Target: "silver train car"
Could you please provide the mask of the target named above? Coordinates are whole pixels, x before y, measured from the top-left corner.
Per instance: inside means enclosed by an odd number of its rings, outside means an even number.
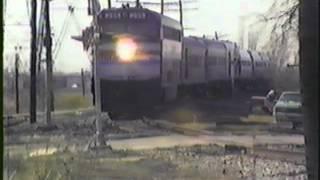
[[[262,88],[266,89],[270,88],[271,71],[270,60],[267,56],[255,51],[244,50],[239,48],[235,43],[228,41],[220,41],[192,36],[183,38],[183,51],[181,73],[182,71],[180,89],[184,95],[187,88],[189,94],[194,94],[197,96],[205,94],[212,94],[227,95],[231,93],[232,88],[246,89],[251,88]]]
[[[206,62],[206,57],[207,51],[206,44],[202,40],[195,37],[184,37],[183,40],[183,52],[181,64],[180,66],[181,72],[180,76],[181,80],[179,87],[179,96],[192,95],[205,95],[206,91],[206,78],[207,76],[205,68],[207,67]]]

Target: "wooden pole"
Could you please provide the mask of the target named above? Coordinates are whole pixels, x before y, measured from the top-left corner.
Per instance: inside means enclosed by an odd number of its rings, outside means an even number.
[[[88,6],[87,13],[88,15],[92,15],[92,1],[91,0],[87,0]]]
[[[45,12],[46,32],[46,45],[45,43],[46,47],[46,121],[47,125],[51,125],[51,121],[52,97],[52,40],[51,36],[50,17],[50,11],[49,0],[45,0]]]
[[[304,130],[306,151],[306,166],[309,180],[315,180],[319,179],[319,81],[318,83],[319,72],[319,16],[317,16],[319,13],[319,0],[312,0],[308,1],[304,0],[299,0],[299,39],[300,47],[299,51],[300,63],[299,70],[300,68],[300,79],[302,99],[302,108],[304,116],[305,117],[303,122],[304,126]]]
[[[15,86],[16,102],[16,113],[18,114],[20,113],[20,109],[19,94],[19,60],[18,47],[15,47],[16,52],[15,57]]]
[[[85,96],[85,87],[84,74],[83,67],[81,70],[81,78],[82,88],[82,92],[84,98]]]
[[[180,22],[182,29],[183,27],[183,12],[182,7],[183,9],[181,0],[179,0],[179,8]]]
[[[164,0],[161,0],[161,13],[163,16],[164,12]]]
[[[31,124],[36,122],[36,71],[37,59],[36,39],[36,35],[37,31],[36,27],[37,11],[37,0],[31,0],[31,18],[30,22],[31,30],[31,42],[30,61],[30,122]]]
[[[108,0],[108,7],[110,10],[111,6],[111,0]]]
[[[218,34],[215,30],[215,39],[218,40],[219,40],[218,35]]]
[[[93,106],[95,106],[95,83],[94,72],[95,74],[94,65],[94,60],[93,58],[91,64],[92,68],[91,75],[92,73],[91,78],[91,88],[92,98]]]
[[[95,12],[96,12],[93,17],[94,25],[94,30],[93,56],[94,70],[93,75],[94,73],[94,81],[95,89],[94,87],[95,93],[95,103],[96,119],[95,124],[96,122],[96,141],[98,142],[99,146],[104,146],[105,144],[104,138],[102,130],[101,108],[100,89],[101,91],[100,84],[100,80],[98,76],[97,75],[97,55],[99,39],[99,33],[98,29],[99,29],[97,21],[97,14],[99,10],[100,9],[96,9]]]

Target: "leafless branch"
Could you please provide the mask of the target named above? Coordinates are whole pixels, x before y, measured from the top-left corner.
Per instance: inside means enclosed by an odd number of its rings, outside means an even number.
[[[267,12],[262,18],[262,22],[271,26],[270,33],[270,38],[269,43],[264,47],[270,50],[275,58],[278,60],[280,65],[285,62],[281,62],[287,59],[290,55],[289,49],[290,49],[292,45],[290,42],[296,42],[297,40],[298,25],[299,1],[297,0],[274,0],[274,1]]]

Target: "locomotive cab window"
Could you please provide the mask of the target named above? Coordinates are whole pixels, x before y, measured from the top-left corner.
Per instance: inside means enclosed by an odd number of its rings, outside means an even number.
[[[163,27],[163,38],[177,41],[181,41],[181,31],[178,30],[170,27],[164,26]]]

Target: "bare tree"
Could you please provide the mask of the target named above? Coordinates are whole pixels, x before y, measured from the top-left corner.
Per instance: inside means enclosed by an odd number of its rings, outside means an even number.
[[[270,11],[275,11],[273,15],[265,18],[265,20],[274,22],[273,30],[272,28],[274,45],[278,45],[281,47],[284,43],[287,47],[291,43],[287,36],[291,33],[295,35],[294,37],[298,38],[299,48],[299,63],[300,77],[301,91],[303,99],[303,111],[305,118],[304,123],[307,167],[308,175],[308,179],[313,180],[319,179],[319,129],[318,98],[319,94],[318,90],[319,86],[318,82],[319,72],[319,19],[318,15],[319,11],[319,0],[276,0],[270,9]],[[282,10],[274,10],[276,5],[283,8]]]
[[[307,167],[308,179],[313,180],[319,179],[319,136],[318,95],[319,97],[318,91],[319,63],[319,21],[318,17],[319,9],[319,0],[276,0],[272,5],[262,20],[271,26],[271,33],[269,44],[264,48],[269,48],[273,56],[278,58],[280,66],[284,63],[289,53],[294,53],[298,56],[295,59],[295,63],[299,64],[301,92],[303,99],[303,110],[305,117],[304,123]],[[298,45],[295,50],[290,52],[290,46],[293,42]]]
[[[299,0],[275,0],[272,4],[269,9],[262,18],[262,22],[266,23],[270,29],[269,34],[270,34],[269,41],[264,48],[268,50],[270,55],[275,59],[278,66],[279,67],[285,66],[290,58],[294,59],[298,59],[298,47],[299,49],[298,42],[298,19],[299,11],[298,13],[299,4]]]

